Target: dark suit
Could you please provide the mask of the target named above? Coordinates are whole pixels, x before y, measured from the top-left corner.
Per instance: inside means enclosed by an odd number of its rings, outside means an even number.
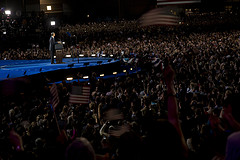
[[[54,56],[55,50],[55,46],[56,42],[55,44],[55,39],[52,35],[49,40],[49,48],[51,60],[51,63],[54,63]]]

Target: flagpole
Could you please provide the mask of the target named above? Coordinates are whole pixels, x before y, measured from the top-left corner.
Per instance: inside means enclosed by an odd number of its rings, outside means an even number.
[[[59,125],[57,119],[55,112],[56,111],[53,111],[54,115],[54,118],[56,122],[59,134],[60,136],[61,133]]]

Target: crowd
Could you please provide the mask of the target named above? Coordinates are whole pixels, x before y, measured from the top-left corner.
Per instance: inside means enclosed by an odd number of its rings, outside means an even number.
[[[1,131],[0,155],[1,159],[42,159],[93,159],[116,160],[128,159],[134,160],[157,159],[187,159],[191,160],[210,159],[239,159],[240,110],[239,106],[240,76],[240,54],[239,50],[240,44],[240,31],[236,30],[191,32],[182,28],[167,28],[155,26],[143,28],[135,27],[123,31],[113,24],[102,24],[97,25],[93,38],[82,41],[79,47],[81,53],[87,55],[92,53],[107,54],[113,54],[117,57],[135,59],[129,64],[141,67],[141,71],[135,74],[109,79],[96,79],[93,72],[89,82],[91,87],[89,104],[72,104],[68,101],[73,86],[89,84],[79,82],[67,83],[63,80],[57,87],[60,101],[56,108],[52,107],[51,94],[50,90],[52,86],[46,83],[39,84],[37,88],[27,84],[31,89],[26,92],[19,92],[11,96],[3,96],[0,109]],[[78,26],[66,26],[60,34],[65,34],[65,29],[76,30],[76,34],[84,32],[89,26],[82,27]],[[5,53],[0,59],[4,59],[9,54]],[[7,59],[15,58],[9,55]],[[46,58],[48,53],[43,51]],[[112,33],[109,25],[113,28]],[[127,22],[131,24],[136,22]]]

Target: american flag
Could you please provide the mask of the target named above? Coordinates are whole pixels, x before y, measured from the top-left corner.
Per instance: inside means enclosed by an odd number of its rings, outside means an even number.
[[[52,99],[51,98],[52,102],[52,106],[54,112],[55,110],[55,109],[59,103],[60,100],[59,99],[57,87],[55,83],[54,82],[50,90],[51,95]]]
[[[178,25],[179,18],[176,16],[167,12],[167,9],[163,8],[155,8],[144,14],[139,18],[141,26],[158,25]]]
[[[73,103],[82,104],[87,104],[89,103],[90,91],[90,86],[72,86],[72,91],[69,98],[69,103],[75,104]]]
[[[186,4],[199,3],[202,1],[200,0],[157,0],[157,4],[158,6],[163,5],[177,5]]]

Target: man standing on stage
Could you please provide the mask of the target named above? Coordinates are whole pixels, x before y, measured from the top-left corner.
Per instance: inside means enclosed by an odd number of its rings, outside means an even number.
[[[53,32],[52,31],[51,36],[49,40],[49,48],[51,60],[51,64],[54,64],[54,60],[55,46],[56,42],[55,44],[55,40],[54,36],[55,38],[55,33]]]

